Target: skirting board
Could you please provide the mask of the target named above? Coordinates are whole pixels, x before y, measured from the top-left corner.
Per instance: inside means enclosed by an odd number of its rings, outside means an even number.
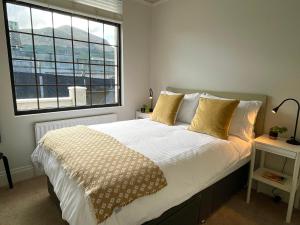
[[[13,183],[15,183],[32,178],[41,174],[36,174],[36,173],[33,166],[32,165],[29,165],[25,166],[16,168],[12,168],[10,172],[12,177]],[[0,187],[8,186],[8,184],[5,171],[0,171]]]

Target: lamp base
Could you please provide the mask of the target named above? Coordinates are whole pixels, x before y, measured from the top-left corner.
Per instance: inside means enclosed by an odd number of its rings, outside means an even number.
[[[293,137],[288,140],[286,142],[293,145],[300,145],[300,142],[295,139]]]

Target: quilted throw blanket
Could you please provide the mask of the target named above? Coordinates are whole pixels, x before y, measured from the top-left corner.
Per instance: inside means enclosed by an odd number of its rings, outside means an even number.
[[[101,223],[111,215],[115,209],[126,205],[140,197],[155,193],[167,185],[166,180],[160,168],[156,165],[152,161],[141,154],[127,147],[109,135],[91,129],[85,126],[76,126],[74,127],[60,129],[48,132],[41,140],[40,143],[46,151],[50,151],[56,158],[60,162],[66,173],[82,187],[92,203],[97,221]]]

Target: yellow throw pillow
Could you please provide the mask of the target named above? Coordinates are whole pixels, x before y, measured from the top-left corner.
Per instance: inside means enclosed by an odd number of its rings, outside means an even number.
[[[223,139],[228,139],[228,132],[233,113],[239,103],[239,100],[224,100],[214,99],[200,98],[198,107],[195,115],[188,129],[189,130],[201,133],[203,133]]]
[[[176,120],[177,113],[181,103],[184,96],[185,95],[180,94],[176,95],[171,95],[161,94],[159,97],[153,112],[151,115],[151,120],[155,121],[169,125],[174,125]]]

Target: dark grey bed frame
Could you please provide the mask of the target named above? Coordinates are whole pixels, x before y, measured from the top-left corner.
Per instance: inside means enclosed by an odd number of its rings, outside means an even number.
[[[209,216],[233,195],[242,189],[246,185],[248,176],[249,167],[249,163],[246,164],[226,177],[222,179],[216,183],[203,190],[181,204],[170,209],[165,212],[159,217],[143,224],[144,225],[198,225],[204,223]],[[60,211],[60,204],[58,199],[48,178],[48,191],[51,197],[54,201],[59,209]]]
[[[249,163],[247,163],[227,176],[205,189],[196,194],[192,197],[184,202],[166,211],[159,217],[141,225],[196,225],[204,223],[209,216],[233,195],[242,189],[247,184]],[[179,89],[180,88],[167,87],[168,91],[183,93],[206,92],[220,97],[240,99],[241,100],[258,100],[263,102],[262,106],[256,120],[255,131],[258,136],[264,132],[264,122],[267,100],[267,96],[258,94],[235,93],[231,92],[221,92],[201,90]],[[59,201],[48,178],[48,190],[51,197],[56,203],[60,210]]]

